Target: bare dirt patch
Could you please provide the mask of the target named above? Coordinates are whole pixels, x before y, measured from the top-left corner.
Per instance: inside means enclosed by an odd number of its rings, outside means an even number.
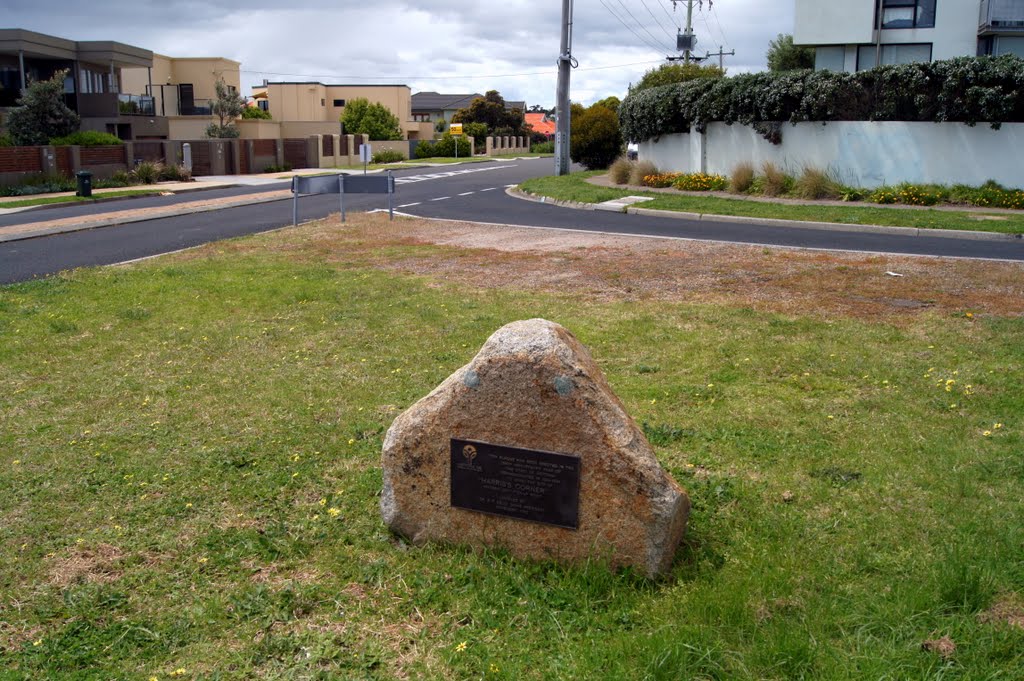
[[[1024,315],[1024,264],[984,261],[815,251],[668,239],[633,237],[580,232],[413,219],[388,220],[384,214],[362,214],[341,225],[334,217],[258,239],[225,242],[177,256],[187,259],[209,257],[209,248],[221,253],[271,252],[302,260],[366,266],[485,289],[515,289],[585,296],[594,301],[658,300],[705,303],[723,303],[788,314],[836,315],[897,321],[931,313],[1013,316]]]
[[[925,640],[922,644],[922,650],[936,654],[945,660],[953,657],[956,651],[956,643],[948,636],[944,636],[938,639]]]
[[[1024,598],[1013,593],[1000,599],[990,608],[979,616],[980,621],[987,623],[1008,625],[1024,629]]]
[[[120,578],[122,573],[119,568],[119,564],[124,555],[119,548],[109,544],[102,543],[95,546],[71,546],[64,552],[53,557],[49,572],[49,581],[51,585],[63,588],[82,582],[95,583],[107,583],[115,581]]]

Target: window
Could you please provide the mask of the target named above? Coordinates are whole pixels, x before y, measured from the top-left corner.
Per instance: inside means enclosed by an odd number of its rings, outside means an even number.
[[[935,24],[935,8],[936,0],[882,0],[882,29],[933,28]]]
[[[265,111],[269,111],[269,103],[267,99],[257,100],[257,105],[259,109]]]
[[[890,44],[882,45],[881,58],[882,65],[892,65],[931,61],[932,44],[927,43],[919,44]],[[869,69],[875,67],[876,45],[863,45],[858,48],[857,67],[858,71]]]
[[[431,117],[430,113],[413,113],[412,116],[413,120],[417,122],[431,122]]]
[[[321,98],[321,106],[325,106],[325,99],[323,98]]]
[[[333,106],[336,107],[344,107],[345,105],[345,99],[334,99],[333,102]]]

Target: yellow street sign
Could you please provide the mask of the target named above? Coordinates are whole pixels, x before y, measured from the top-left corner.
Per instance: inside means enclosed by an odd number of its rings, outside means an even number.
[[[452,123],[449,127],[449,131],[451,135],[455,136],[459,136],[463,134],[463,124],[459,123]]]

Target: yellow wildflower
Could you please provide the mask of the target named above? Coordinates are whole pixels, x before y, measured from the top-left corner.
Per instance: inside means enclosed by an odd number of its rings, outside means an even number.
[[[454,649],[458,652],[462,652],[466,650],[468,646],[467,642],[463,641],[458,644]]]
[[[341,513],[340,509],[339,509],[335,507],[332,507],[327,510],[327,513],[332,517],[338,517]]]

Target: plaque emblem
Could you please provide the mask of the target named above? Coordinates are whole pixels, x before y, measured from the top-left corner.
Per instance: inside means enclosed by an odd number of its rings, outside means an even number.
[[[477,450],[473,445],[467,444],[462,448],[462,454],[471,465],[477,454]]]

